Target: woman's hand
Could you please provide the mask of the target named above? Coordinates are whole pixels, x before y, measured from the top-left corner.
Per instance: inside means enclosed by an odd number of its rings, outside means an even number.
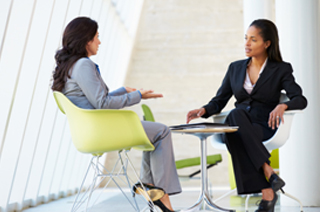
[[[278,129],[280,122],[280,118],[281,120],[281,122],[284,123],[284,119],[283,117],[284,111],[289,107],[285,104],[280,104],[276,106],[274,110],[270,112],[269,117],[268,125],[273,129],[275,129],[275,125]]]
[[[198,118],[205,114],[206,112],[204,108],[202,108],[198,109],[192,110],[188,112],[187,117],[186,123],[188,124],[192,119]]]
[[[142,99],[158,98],[160,98],[164,96],[161,94],[152,93],[155,91],[151,90],[145,90],[141,89],[139,90],[142,96]]]
[[[137,89],[129,87],[125,87],[127,93],[129,93],[137,90]]]

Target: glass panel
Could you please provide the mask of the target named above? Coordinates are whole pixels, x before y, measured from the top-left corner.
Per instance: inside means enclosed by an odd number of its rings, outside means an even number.
[[[65,115],[58,110],[50,88],[52,73],[55,65],[54,54],[61,44],[62,32],[69,21],[78,16],[89,16],[98,22],[102,47],[97,57],[91,58],[99,64],[104,78],[110,87],[115,88],[122,85],[132,50],[134,35],[128,33],[128,28],[136,26],[140,13],[134,13],[141,10],[142,0],[129,1],[125,0],[111,2],[111,0],[45,0],[19,0],[11,1],[0,1],[0,60],[0,140],[0,209],[9,209],[8,204],[10,204],[10,210],[21,210],[23,202],[34,205],[47,201],[51,198],[73,194],[80,186],[92,155],[79,153],[73,145]],[[87,177],[92,178],[93,172]],[[100,159],[101,163],[105,156]]]

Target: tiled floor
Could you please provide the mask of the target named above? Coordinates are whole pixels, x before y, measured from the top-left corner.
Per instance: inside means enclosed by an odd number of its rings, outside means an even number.
[[[95,205],[88,211],[93,212],[130,212],[134,210],[128,202],[118,190],[111,188],[106,189],[108,190],[103,191],[99,199]],[[73,196],[56,201],[46,204],[24,210],[23,212],[66,212],[70,211],[72,206]],[[175,210],[186,208],[192,205],[197,200],[199,192],[199,188],[186,188],[181,194],[177,195],[171,197],[172,204]],[[245,198],[236,195],[232,195],[221,200],[217,202],[217,205],[226,208],[234,209],[238,212],[244,212]],[[280,206],[278,201],[275,212],[300,212],[300,207],[288,207]],[[252,197],[249,202],[249,211],[251,212],[255,211],[257,207],[256,203],[262,197]],[[228,189],[219,188],[215,188],[213,193],[214,199],[220,196],[225,193]],[[320,212],[320,207],[305,207],[303,212]],[[137,198],[139,207],[141,211],[146,205],[142,198]],[[83,206],[79,211],[85,211]],[[280,195],[280,202],[282,198],[287,198]],[[200,210],[203,211],[210,211],[208,210]],[[129,193],[128,189],[126,192]]]

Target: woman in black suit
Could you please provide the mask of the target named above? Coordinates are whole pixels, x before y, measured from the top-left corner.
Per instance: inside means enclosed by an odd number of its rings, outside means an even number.
[[[231,111],[225,122],[232,126],[239,126],[239,130],[235,133],[230,133],[226,134],[224,139],[232,158],[237,187],[239,194],[262,193],[262,199],[256,212],[273,211],[277,198],[276,192],[283,187],[286,183],[271,169],[269,160],[270,154],[261,142],[273,136],[280,122],[284,122],[283,115],[285,110],[304,109],[307,105],[307,100],[302,94],[302,90],[295,80],[292,74],[293,70],[289,63],[283,62],[279,48],[279,40],[276,26],[269,20],[260,19],[252,22],[245,36],[245,54],[250,58],[231,63],[221,86],[218,90],[216,96],[206,105],[201,108],[190,111],[187,115],[187,124],[191,120],[200,117],[207,118],[212,115],[221,112],[233,94],[237,100],[235,104],[236,108]],[[284,103],[279,104],[281,90],[285,90],[290,100]]]

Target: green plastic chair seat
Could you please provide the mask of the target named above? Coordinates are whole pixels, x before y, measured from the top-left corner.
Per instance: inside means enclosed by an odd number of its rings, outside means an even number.
[[[67,117],[71,133],[72,141],[77,150],[83,153],[90,153],[94,155],[101,155],[104,153],[119,150],[126,150],[132,148],[145,151],[150,151],[154,150],[154,147],[147,137],[140,120],[138,116],[135,112],[128,110],[98,109],[89,110],[87,109],[82,109],[76,106],[62,93],[56,91],[53,93],[59,108]]]

